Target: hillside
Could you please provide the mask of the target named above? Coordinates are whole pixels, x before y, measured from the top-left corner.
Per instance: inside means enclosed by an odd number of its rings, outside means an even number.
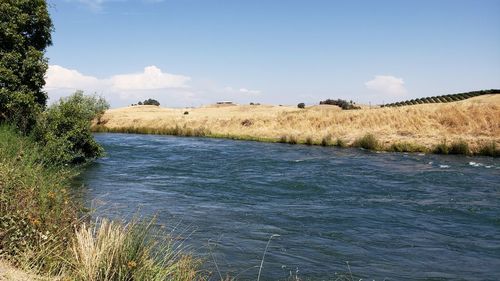
[[[469,144],[470,149],[475,153],[486,144],[494,144],[500,148],[500,95],[493,94],[474,97],[465,100],[447,103],[420,104],[404,107],[390,107],[343,111],[338,106],[322,105],[312,106],[301,109],[292,106],[242,105],[208,106],[190,109],[176,109],[151,106],[137,106],[108,110],[98,124],[94,124],[93,131],[152,133],[182,135],[199,135],[240,139],[246,139],[332,145],[339,142],[350,145],[365,134],[372,134],[380,141],[381,149],[388,150],[392,144],[404,142],[431,149],[445,140],[450,141],[462,140]]]

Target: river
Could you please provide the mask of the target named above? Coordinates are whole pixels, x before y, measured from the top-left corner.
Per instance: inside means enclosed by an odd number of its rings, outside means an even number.
[[[96,138],[105,148],[107,155],[88,167],[81,176],[84,201],[96,208],[95,216],[130,217],[137,213],[156,215],[159,224],[165,225],[193,251],[206,259],[206,267],[214,273],[214,280],[218,278],[217,267],[223,276],[229,275],[242,280],[256,280],[266,245],[269,241],[260,280],[283,280],[290,276],[306,279],[334,280],[341,274],[353,274],[356,278],[385,280],[498,280],[500,276],[500,161],[495,158],[393,153],[382,153],[360,150],[200,138],[123,134],[96,134]]]

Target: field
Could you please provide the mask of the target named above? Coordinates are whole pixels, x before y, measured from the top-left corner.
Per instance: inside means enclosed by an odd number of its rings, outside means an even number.
[[[440,145],[459,142],[467,145],[470,152],[478,153],[486,147],[492,147],[495,152],[500,145],[500,94],[490,94],[449,103],[422,104],[399,107],[364,107],[359,110],[341,110],[338,106],[324,105],[309,106],[302,110],[294,106],[250,105],[213,105],[196,108],[165,108],[153,106],[134,106],[108,110],[100,120],[93,125],[93,131],[110,132],[150,133],[180,135],[189,135],[278,142],[349,146],[358,146],[360,139],[368,134],[373,135],[377,143],[376,149],[383,150],[410,151],[433,151]]]

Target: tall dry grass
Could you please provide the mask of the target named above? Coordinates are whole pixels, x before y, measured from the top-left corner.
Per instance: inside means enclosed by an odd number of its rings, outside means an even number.
[[[151,106],[138,106],[109,110],[102,116],[100,125],[94,124],[94,130],[117,132],[161,133],[185,135],[182,130],[202,131],[204,136],[283,142],[315,144],[321,145],[336,144],[335,139],[346,145],[351,146],[366,134],[373,134],[379,143],[381,149],[398,151],[404,149],[431,151],[444,140],[461,140],[466,143],[471,152],[476,153],[500,146],[500,94],[477,97],[462,101],[443,104],[425,104],[392,108],[364,108],[360,110],[341,111],[338,107],[329,105],[313,106],[301,110],[295,107],[258,105],[226,106],[209,106],[191,109],[174,109]],[[175,127],[183,129],[176,131]],[[185,110],[190,113],[185,115]]]
[[[92,281],[137,280],[162,280],[199,280],[197,269],[199,262],[195,261],[192,257],[181,252],[181,248],[172,243],[172,239],[167,234],[153,230],[153,220],[145,224],[134,220],[125,224],[103,219],[91,226],[84,225],[77,231],[72,250],[71,264],[73,269],[73,280]]]

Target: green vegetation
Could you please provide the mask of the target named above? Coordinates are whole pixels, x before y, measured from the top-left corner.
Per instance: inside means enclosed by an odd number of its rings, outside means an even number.
[[[500,89],[492,89],[488,90],[475,91],[462,93],[453,94],[438,96],[415,99],[399,102],[382,105],[380,107],[397,107],[401,106],[421,104],[432,103],[445,103],[463,100],[477,96],[483,95],[494,94],[500,94]]]
[[[93,138],[90,128],[92,120],[99,118],[109,106],[107,102],[102,98],[93,96],[85,96],[82,91],[78,91],[70,97],[63,98],[58,102],[52,105],[44,112],[40,116],[38,120],[33,133],[35,140],[45,145],[46,151],[46,159],[55,162],[64,164],[71,163],[81,163],[101,156],[104,152],[102,148]]]
[[[47,95],[42,89],[45,83],[44,76],[48,66],[44,54],[46,48],[52,43],[51,39],[52,23],[47,10],[47,3],[43,0],[4,0],[0,5],[0,82],[0,123],[8,121],[22,131],[27,132],[31,130],[35,124],[38,113],[44,109],[46,103]]]
[[[494,141],[491,142],[483,144],[481,148],[479,150],[479,155],[487,156],[491,156],[496,157],[500,156],[500,149],[499,149]]]
[[[362,137],[355,140],[352,146],[354,147],[358,147],[371,150],[376,150],[381,147],[380,146],[378,141],[374,135],[372,134],[367,134]]]
[[[156,129],[145,127],[130,127],[110,128],[103,126],[96,125],[91,129],[95,132],[123,133],[144,134],[172,135],[178,136],[195,137],[202,137],[210,135],[210,131],[202,127],[193,129],[185,126],[181,127],[177,125],[175,127]]]
[[[461,139],[458,140],[453,142],[452,143],[449,150],[449,154],[457,154],[466,155],[470,154],[468,143]]]
[[[198,280],[198,269],[199,261],[180,252],[178,245],[174,245],[172,238],[153,227],[153,220],[146,224],[136,220],[125,224],[111,222],[103,220],[89,226],[81,223],[87,216],[79,217],[81,210],[70,195],[70,180],[78,173],[76,168],[46,161],[47,150],[31,138],[20,134],[13,128],[6,125],[0,125],[0,256],[21,268],[48,276],[61,275],[68,280]]]
[[[340,107],[344,110],[350,110],[357,109],[361,109],[361,107],[354,105],[356,104],[352,101],[348,101],[340,99],[335,100],[331,99],[327,99],[323,101],[320,101],[319,104],[322,105],[335,105]]]
[[[438,154],[449,154],[449,147],[446,140],[444,140],[433,148],[433,153]]]
[[[297,106],[298,108],[303,109],[305,108],[305,103],[299,103]]]
[[[471,154],[471,152],[468,145],[464,140],[460,139],[455,141],[448,145],[448,143],[446,139],[439,144],[434,147],[433,152],[437,154],[456,154],[467,155]],[[489,156],[494,156],[493,154],[489,154]]]
[[[400,142],[392,144],[389,148],[389,151],[396,152],[427,152],[427,149],[423,146],[407,142]]]
[[[20,135],[15,129],[6,125],[0,125],[0,256],[7,258],[18,265],[46,271],[60,270],[60,261],[66,256],[64,251],[71,239],[78,209],[71,199],[68,191],[69,181],[76,173],[74,169],[50,165],[45,159],[46,154],[43,148],[28,137]]]

